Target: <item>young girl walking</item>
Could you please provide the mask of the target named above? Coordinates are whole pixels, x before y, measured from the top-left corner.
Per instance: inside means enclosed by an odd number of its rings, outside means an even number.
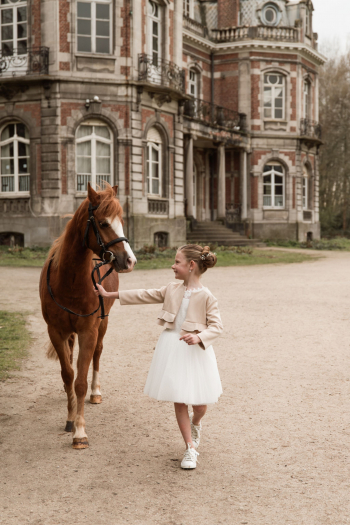
[[[157,400],[174,402],[177,421],[186,446],[186,450],[180,466],[184,469],[195,469],[202,428],[201,421],[206,412],[208,404],[217,402],[222,392],[222,388],[215,355],[212,345],[213,341],[219,336],[223,328],[216,299],[209,290],[200,284],[200,277],[208,268],[212,268],[217,262],[216,255],[207,247],[189,244],[178,249],[172,268],[176,278],[184,283],[171,283],[159,289],[143,289],[114,292],[107,292],[100,284],[94,293],[107,297],[119,298],[121,305],[164,303],[157,322],[165,327],[157,343],[145,386],[144,393]],[[192,405],[193,413],[189,416],[188,405]]]

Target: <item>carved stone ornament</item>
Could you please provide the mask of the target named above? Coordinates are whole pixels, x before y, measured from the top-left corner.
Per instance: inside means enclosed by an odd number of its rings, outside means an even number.
[[[16,96],[17,94],[26,92],[28,90],[29,86],[25,84],[24,84],[3,83],[5,84],[0,84],[0,97],[7,98],[5,99],[10,100]]]

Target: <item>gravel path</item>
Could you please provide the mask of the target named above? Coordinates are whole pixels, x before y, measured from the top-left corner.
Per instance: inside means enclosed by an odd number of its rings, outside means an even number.
[[[81,525],[216,525],[220,524],[277,525],[350,525],[349,483],[349,353],[350,253],[327,253],[324,259],[300,264],[221,268],[208,271],[202,280],[219,299],[225,331],[215,347],[225,393],[218,404],[210,408],[205,419],[198,468],[194,471],[182,471],[179,467],[183,446],[170,403],[159,403],[145,397],[142,392],[155,344],[161,329],[155,321],[159,305],[123,307],[116,303],[112,311],[101,362],[101,382],[103,401],[101,405],[86,404],[86,419],[90,448],[82,451],[71,449],[71,435],[63,432],[66,416],[66,399],[62,386],[58,363],[46,359],[44,350],[47,340],[46,327],[41,317],[38,293],[39,270],[34,268],[18,269],[0,268],[1,309],[29,311],[30,326],[35,338],[30,354],[21,371],[0,386],[1,407],[0,412],[0,523],[8,525]],[[136,271],[121,277],[121,288],[158,287],[174,279],[171,270]]]

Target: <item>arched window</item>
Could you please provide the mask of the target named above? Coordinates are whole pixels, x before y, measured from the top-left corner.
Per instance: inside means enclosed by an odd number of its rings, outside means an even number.
[[[1,132],[1,139],[0,143],[1,149],[1,192],[28,193],[29,195],[30,187],[29,162],[29,133],[25,125],[21,123],[12,123],[5,126]]]
[[[162,8],[155,2],[151,0],[148,0],[148,54],[151,55],[153,64],[158,67],[159,61],[162,57],[162,47],[161,14]]]
[[[77,191],[87,191],[88,181],[95,187],[104,181],[111,183],[112,179],[112,161],[113,157],[112,142],[112,134],[105,123],[98,121],[88,121],[80,125],[77,131],[76,138],[76,161],[77,183]]]
[[[154,126],[148,131],[147,138],[147,191],[149,195],[156,195],[161,196],[162,194],[162,140],[160,135],[158,131]]]
[[[279,20],[279,13],[278,9],[276,5],[272,3],[267,3],[263,8],[262,15],[262,19],[263,23],[267,25],[274,26],[278,24]]]
[[[83,2],[77,1],[77,48],[78,52],[91,53],[97,53],[108,54],[112,52],[111,44],[112,24],[112,0],[84,0]]]
[[[22,55],[27,53],[27,0],[2,0],[0,8],[1,28],[1,49],[2,57],[7,56]]]
[[[311,92],[311,88],[309,80],[305,79],[307,80],[304,80],[303,95],[303,108],[304,118],[308,119],[310,115],[310,106],[311,106],[310,102]]]
[[[279,164],[275,162],[271,162],[264,166],[263,175],[263,207],[275,209],[284,208],[285,196],[285,176],[283,167]]]
[[[269,73],[264,75],[264,117],[270,119],[283,119],[285,114],[285,78],[283,75],[276,73]]]

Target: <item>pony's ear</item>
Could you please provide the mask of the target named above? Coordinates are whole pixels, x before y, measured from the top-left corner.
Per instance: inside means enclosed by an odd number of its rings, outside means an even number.
[[[117,195],[118,189],[118,185],[114,186],[112,187],[114,188],[112,188],[115,194],[116,197]]]
[[[95,206],[99,204],[100,200],[100,196],[98,194],[92,187],[90,184],[90,182],[88,182],[88,198],[91,203]]]

